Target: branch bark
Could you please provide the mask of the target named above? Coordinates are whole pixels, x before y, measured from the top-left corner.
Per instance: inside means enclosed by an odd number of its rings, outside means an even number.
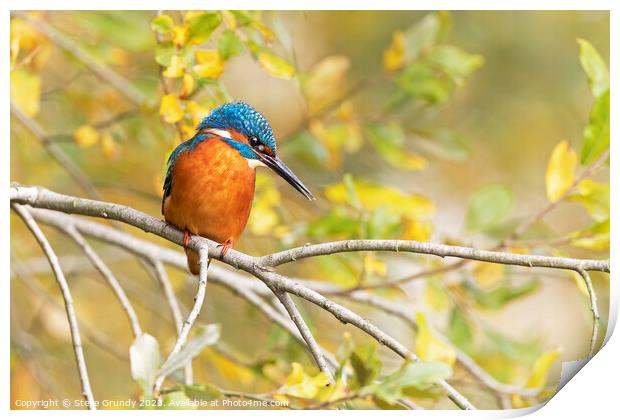
[[[345,252],[362,250],[403,251],[441,256],[448,256],[507,264],[536,267],[563,268],[588,270],[609,271],[609,260],[588,260],[528,255],[489,251],[482,251],[471,248],[449,246],[408,241],[346,241],[302,247],[258,258],[249,256],[231,249],[223,258],[216,249],[216,244],[204,238],[193,236],[188,247],[201,252],[207,258],[206,254],[236,268],[240,269],[262,280],[269,288],[296,295],[326,310],[344,323],[350,323],[368,334],[404,358],[412,360],[419,360],[417,356],[396,340],[368,321],[346,308],[328,299],[319,293],[274,272],[268,265],[278,265],[299,258],[305,258],[337,252]],[[160,220],[125,206],[67,196],[36,187],[12,186],[11,191],[11,200],[36,206],[65,212],[112,219],[124,222],[167,239],[178,244],[182,243],[182,232]],[[163,262],[168,262],[182,267],[185,263],[179,253],[149,244],[142,252],[146,255],[155,255]],[[444,380],[437,384],[445,389],[449,397],[461,408],[473,408],[470,402]],[[99,238],[108,239],[135,253],[137,251],[129,249],[144,244],[137,245],[134,238],[122,243],[112,237],[121,232],[110,233],[112,229],[101,226]]]
[[[82,389],[82,393],[87,403],[90,410],[96,410],[96,406],[91,388],[80,335],[78,323],[69,286],[59,263],[58,258],[48,241],[36,222],[30,214],[27,207],[16,204],[12,204],[12,208],[22,219],[37,241],[48,259],[60,289],[65,305],[65,309],[70,328],[72,343]]]
[[[206,293],[207,279],[209,264],[208,252],[206,247],[200,247],[198,250],[200,262],[200,269],[198,282],[198,286],[193,307],[187,316],[178,335],[177,339],[173,348],[170,352],[166,361],[170,360],[175,355],[178,353],[186,342],[190,331],[200,312],[203,304]],[[161,375],[156,380],[154,388],[154,395],[158,396],[162,385],[166,375]]]

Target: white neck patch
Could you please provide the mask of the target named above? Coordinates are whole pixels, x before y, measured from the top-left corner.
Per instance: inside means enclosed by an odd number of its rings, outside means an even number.
[[[254,169],[257,167],[266,167],[266,165],[261,161],[257,159],[247,159],[248,165],[250,168]]]
[[[207,133],[214,134],[224,138],[232,139],[231,134],[229,131],[218,129],[212,128],[210,128],[206,130]]]

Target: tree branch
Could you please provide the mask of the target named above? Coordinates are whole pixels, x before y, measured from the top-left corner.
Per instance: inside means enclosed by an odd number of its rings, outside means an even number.
[[[125,232],[103,225],[50,210],[32,209],[31,212],[36,219],[51,226],[58,227],[70,224],[74,226],[84,234],[122,248],[129,252],[144,258],[158,260],[182,270],[186,271],[185,257],[180,253],[138,238]],[[230,270],[215,265],[210,268],[210,282],[222,285],[243,298],[262,312],[267,318],[280,325],[301,343],[305,342],[292,323],[257,296],[270,294],[269,289],[264,286]],[[393,303],[361,291],[357,291],[349,294],[339,293],[342,289],[336,286],[320,282],[299,279],[298,281],[324,294],[335,295],[380,309],[391,315],[399,317],[415,329],[415,321],[409,313],[411,308],[402,308]],[[466,355],[457,349],[457,360],[475,377],[491,390],[499,393],[516,394],[526,397],[530,397],[539,391],[535,389],[524,389],[514,385],[499,383]],[[337,363],[329,352],[324,351],[331,366],[336,367]]]
[[[189,313],[183,325],[173,348],[170,352],[166,361],[170,360],[175,355],[178,353],[186,342],[190,331],[200,312],[206,294],[207,276],[209,265],[209,261],[207,248],[203,246],[198,249],[200,264],[200,268],[197,291],[195,297],[195,301],[192,309]],[[156,380],[154,388],[154,395],[158,395],[164,380],[165,380],[165,375],[161,375]]]
[[[214,241],[194,235],[189,242],[189,248],[205,254],[209,253],[208,257],[218,259],[231,266],[241,269],[263,281],[268,286],[294,294],[313,303],[329,312],[342,322],[349,323],[366,332],[380,343],[385,345],[403,358],[416,361],[420,359],[399,342],[362,317],[309,289],[261,266],[258,258],[249,256],[232,249],[222,257]],[[112,219],[124,222],[167,239],[179,245],[183,244],[183,233],[165,222],[126,206],[73,197],[55,193],[40,187],[11,186],[11,201],[22,202],[36,206],[65,212]],[[436,383],[447,392],[449,398],[462,409],[475,409],[469,401],[443,380]]]
[[[183,320],[179,304],[167,274],[163,265],[159,260],[151,259],[150,263],[153,269],[156,278],[163,291],[174,321],[175,326],[177,333],[177,337],[180,337],[183,325]],[[193,374],[192,363],[191,360],[185,365],[185,383],[189,385],[193,383]]]
[[[130,101],[136,105],[141,106],[147,102],[146,97],[129,82],[124,78],[92,57],[74,42],[44,21],[32,17],[26,13],[22,12],[12,12],[12,15],[16,16],[29,22],[35,29],[43,34],[58,46],[73,56],[87,67],[99,78],[107,82]]]
[[[88,404],[89,409],[96,410],[96,407],[89,379],[80,336],[78,323],[73,304],[72,296],[67,282],[58,261],[58,258],[45,236],[34,219],[29,213],[27,207],[13,203],[12,208],[22,219],[37,241],[48,259],[60,289],[65,305],[65,309],[70,328],[72,343],[82,389],[82,393]]]
[[[309,329],[295,304],[287,293],[273,288],[271,288],[272,291],[282,304],[295,324],[306,343],[314,359],[320,370],[328,375],[329,379],[328,385],[334,385],[334,380],[333,375],[327,364],[325,357],[322,353],[322,351]]]
[[[132,305],[120,284],[112,272],[95,251],[90,246],[79,232],[72,226],[67,226],[60,230],[65,233],[79,246],[90,261],[97,270],[102,275],[117,297],[129,319],[134,338],[140,336],[142,332],[137,315]]]
[[[404,346],[371,323],[348,309],[328,299],[319,293],[274,272],[265,266],[265,261],[283,263],[291,258],[308,257],[327,253],[360,250],[405,250],[413,252],[443,256],[449,256],[516,265],[574,269],[609,271],[609,261],[605,261],[537,256],[488,251],[481,251],[470,248],[421,243],[410,241],[347,241],[303,247],[259,258],[248,256],[232,249],[223,258],[215,249],[215,245],[212,241],[194,236],[190,242],[190,248],[200,251],[211,247],[212,256],[232,266],[243,270],[262,280],[268,287],[290,293],[309,301],[326,310],[343,322],[352,324],[364,331],[402,357],[413,360],[420,360]],[[125,206],[66,196],[40,188],[13,186],[11,190],[11,199],[41,207],[72,213],[109,218],[125,222],[149,232],[156,234],[178,244],[182,243],[182,233],[164,222]],[[157,255],[163,262],[170,261],[184,266],[184,260],[175,252],[169,250],[163,251],[152,244],[143,251],[148,254]],[[462,408],[469,408],[473,407],[466,399],[446,382],[442,381],[438,384],[446,390],[450,398]],[[103,239],[111,233],[101,232]],[[130,245],[118,244],[125,247]]]
[[[36,139],[40,141],[43,147],[47,152],[69,175],[84,191],[87,195],[93,198],[100,199],[102,198],[87,176],[80,167],[75,164],[56,143],[47,141],[47,135],[43,129],[36,121],[25,114],[11,102],[11,113],[33,134]]]
[[[593,318],[593,326],[588,357],[591,357],[595,354],[596,344],[598,340],[598,332],[600,316],[598,308],[597,299],[595,291],[589,274],[586,270],[580,267],[576,269],[577,273],[582,277],[586,285],[590,299],[590,307],[592,312]]]
[[[452,257],[510,265],[516,265],[530,267],[539,267],[573,269],[580,267],[585,270],[609,272],[609,260],[591,260],[510,253],[505,252],[480,250],[473,248],[404,240],[345,240],[311,245],[307,245],[271,254],[260,258],[260,264],[264,266],[273,267],[301,259],[318,256],[358,251],[380,251],[407,252],[445,257]]]

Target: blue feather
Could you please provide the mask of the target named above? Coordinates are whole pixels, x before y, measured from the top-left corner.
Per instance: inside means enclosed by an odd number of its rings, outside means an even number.
[[[213,128],[225,130],[230,129],[237,131],[247,137],[256,136],[259,141],[273,150],[274,154],[276,151],[276,141],[271,126],[265,117],[249,105],[243,102],[231,102],[223,105],[215,109],[206,117],[201,122],[198,127],[198,130],[209,128]]]

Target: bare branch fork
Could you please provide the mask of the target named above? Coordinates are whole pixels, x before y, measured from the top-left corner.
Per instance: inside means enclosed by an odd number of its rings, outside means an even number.
[[[190,241],[190,247],[204,254],[206,248],[213,258],[220,259],[225,263],[245,271],[262,280],[271,288],[294,294],[323,308],[345,323],[350,323],[361,329],[403,357],[418,361],[417,357],[397,341],[360,316],[328,299],[322,295],[272,271],[268,266],[282,264],[296,259],[339,252],[362,250],[393,251],[403,251],[441,256],[448,256],[522,266],[577,269],[609,272],[609,261],[583,260],[555,257],[548,257],[475,250],[471,248],[422,243],[411,241],[347,241],[307,246],[259,258],[249,256],[232,250],[222,258],[214,248],[215,244],[205,238],[195,237]],[[125,206],[78,198],[55,193],[38,187],[12,186],[10,195],[12,201],[65,212],[113,219],[124,222],[158,235],[178,244],[182,243],[182,233],[164,222]],[[443,380],[439,385],[445,389],[452,400],[462,408],[474,408],[467,400]],[[169,256],[160,258],[165,262]],[[156,252],[152,249],[144,252]],[[99,238],[105,240],[104,235]]]

